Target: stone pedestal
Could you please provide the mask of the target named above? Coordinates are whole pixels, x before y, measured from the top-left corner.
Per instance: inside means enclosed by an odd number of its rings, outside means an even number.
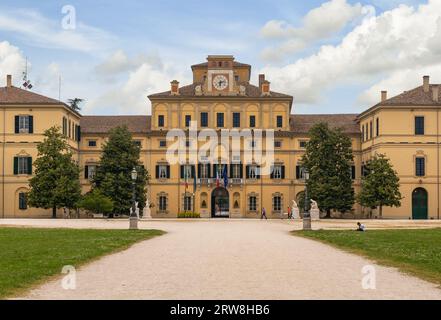
[[[303,222],[303,230],[309,231],[312,230],[311,225],[311,219],[310,215],[306,215],[305,217],[304,215]]]
[[[151,209],[147,207],[146,206],[143,210],[143,219],[152,219],[151,213]]]
[[[318,209],[312,209],[311,208],[310,213],[311,220],[320,220],[320,210]]]
[[[129,229],[132,230],[137,230],[138,228],[138,217],[134,216],[135,217],[130,216],[129,221]]]
[[[300,213],[298,208],[294,208],[293,210],[292,208],[292,218],[295,219],[300,219]]]

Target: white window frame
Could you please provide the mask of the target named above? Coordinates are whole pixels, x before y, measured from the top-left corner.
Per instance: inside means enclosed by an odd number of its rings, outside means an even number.
[[[19,115],[19,133],[29,133],[30,123],[30,119],[29,115]]]
[[[159,173],[159,179],[167,179],[167,165],[159,165],[158,169]]]
[[[28,157],[18,157],[18,162],[17,171],[19,175],[29,174],[28,173]]]

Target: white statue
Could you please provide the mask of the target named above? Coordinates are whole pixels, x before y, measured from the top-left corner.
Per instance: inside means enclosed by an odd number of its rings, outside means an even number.
[[[143,218],[146,219],[151,219],[152,217],[151,215],[150,202],[148,198],[146,198],[146,202],[145,206],[143,210]]]
[[[135,213],[137,218],[139,219],[139,211],[138,202],[135,202]],[[130,207],[130,216],[132,216],[133,212],[133,207]]]
[[[300,219],[300,213],[297,202],[294,200],[292,200],[292,204],[291,211],[292,219]]]
[[[243,96],[247,95],[246,94],[246,87],[242,85],[240,85],[239,88],[239,94]]]
[[[199,95],[198,96],[202,95],[202,87],[201,85],[197,85],[195,88],[195,95]]]
[[[317,202],[312,199],[311,200],[311,206],[310,215],[312,220],[319,220],[320,218],[320,211]]]

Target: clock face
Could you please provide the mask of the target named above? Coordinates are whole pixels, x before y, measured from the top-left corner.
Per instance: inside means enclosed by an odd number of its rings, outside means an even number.
[[[223,90],[227,88],[228,86],[228,80],[225,76],[221,75],[218,75],[214,77],[213,82],[213,86],[218,90]]]

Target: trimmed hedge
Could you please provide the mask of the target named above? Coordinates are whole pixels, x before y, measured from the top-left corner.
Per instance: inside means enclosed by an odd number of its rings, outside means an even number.
[[[195,212],[182,212],[178,214],[178,218],[200,218],[200,214]]]

